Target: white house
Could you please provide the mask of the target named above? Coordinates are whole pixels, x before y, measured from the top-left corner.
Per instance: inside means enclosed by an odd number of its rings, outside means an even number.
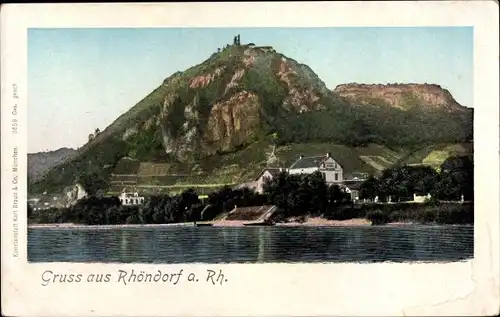
[[[145,199],[145,197],[140,196],[139,197],[137,192],[133,193],[129,193],[123,192],[119,197],[120,202],[121,200],[122,205],[130,206],[143,204]]]
[[[271,180],[275,177],[279,175],[280,173],[285,171],[285,169],[281,168],[265,168],[259,175],[252,183],[254,188],[256,192],[261,193],[263,193],[263,187],[266,181],[267,180]]]
[[[335,160],[331,156],[329,152],[324,156],[318,156],[306,157],[300,156],[298,160],[288,169],[288,174],[311,174],[317,171],[321,172],[327,184],[331,184],[340,183],[343,181],[343,167]]]

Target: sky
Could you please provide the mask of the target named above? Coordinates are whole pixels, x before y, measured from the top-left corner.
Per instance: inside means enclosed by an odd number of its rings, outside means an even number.
[[[62,147],[78,148],[86,142],[89,134],[97,128],[103,130],[119,116],[160,85],[165,78],[177,71],[182,71],[205,60],[220,47],[231,44],[235,35],[240,34],[242,44],[271,45],[279,52],[311,67],[331,90],[342,83],[421,83],[438,84],[449,90],[456,100],[464,106],[473,107],[473,27],[388,27],[384,28],[364,27],[334,27],[330,28],[113,28],[28,29],[28,152],[55,150]]]

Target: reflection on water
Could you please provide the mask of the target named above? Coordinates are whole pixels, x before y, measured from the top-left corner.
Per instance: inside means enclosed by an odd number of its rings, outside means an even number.
[[[414,225],[408,226],[354,227],[230,227],[156,227],[152,228],[72,229],[33,228],[28,230],[28,260],[34,262],[61,262],[176,263],[187,263],[200,262],[209,263],[248,262],[253,263],[276,262],[323,262],[444,261],[461,260],[473,257],[473,226],[427,226]]]

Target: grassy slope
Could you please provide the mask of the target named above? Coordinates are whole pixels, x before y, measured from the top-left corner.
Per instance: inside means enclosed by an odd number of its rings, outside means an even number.
[[[387,168],[395,164],[427,164],[437,168],[449,156],[459,154],[472,154],[472,144],[444,144],[421,147],[417,150],[394,149],[392,150],[380,145],[371,144],[365,147],[350,147],[342,145],[325,143],[298,143],[276,148],[276,154],[284,167],[288,167],[297,159],[298,155],[321,155],[328,152],[343,165],[345,172],[363,172],[377,174],[383,168]],[[138,191],[144,193],[177,193],[188,188],[193,188],[203,195],[226,185],[230,186],[254,180],[257,175],[266,167],[266,155],[271,149],[271,142],[264,142],[260,141],[233,153],[209,157],[198,166],[204,173],[183,178],[167,176],[147,176],[152,174],[139,172],[143,176],[138,178]],[[168,172],[173,173],[177,171],[175,164],[164,164],[170,168]],[[118,193],[124,186],[115,186],[109,193]],[[142,165],[149,165],[147,162]]]
[[[328,152],[342,164],[346,173],[357,172],[364,172],[372,174],[376,174],[382,170],[378,167],[384,169],[396,164],[429,164],[429,158],[425,157],[419,160],[412,153],[419,153],[405,149],[390,149],[384,146],[373,144],[363,147],[350,147],[342,145],[327,143],[312,143],[298,143],[276,148],[276,154],[285,167],[289,167],[301,154],[307,156],[322,155]],[[254,144],[243,150],[217,158],[213,158],[213,166],[221,166],[214,169],[214,173],[205,180],[214,183],[236,181],[242,182],[253,180],[266,165],[266,154],[271,148],[271,143],[260,142]],[[448,154],[436,158],[432,163],[439,165],[449,156],[457,154],[471,154],[471,145],[447,144],[441,145],[424,147],[424,151],[428,149],[435,151],[445,149],[449,150]],[[377,163],[373,165],[362,159],[367,157]],[[230,178],[236,174],[239,178]]]
[[[437,169],[448,157],[458,155],[473,155],[473,143],[457,143],[455,144],[439,144],[427,146],[421,148],[413,151],[409,152],[397,162],[400,164],[415,165],[429,165]]]

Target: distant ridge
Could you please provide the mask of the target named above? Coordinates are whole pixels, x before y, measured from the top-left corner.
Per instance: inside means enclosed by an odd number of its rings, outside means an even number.
[[[375,100],[387,105],[404,110],[414,107],[427,108],[440,108],[449,111],[465,111],[466,107],[459,104],[453,97],[449,91],[436,84],[420,84],[414,83],[402,84],[398,83],[392,84],[363,84],[351,83],[339,85],[332,91],[347,99],[354,104],[369,104]]]
[[[53,151],[42,152],[32,153],[28,153],[28,178],[31,182],[35,182],[42,178],[44,174],[54,167],[64,162],[72,157],[76,152],[76,150],[69,148],[64,147]]]

